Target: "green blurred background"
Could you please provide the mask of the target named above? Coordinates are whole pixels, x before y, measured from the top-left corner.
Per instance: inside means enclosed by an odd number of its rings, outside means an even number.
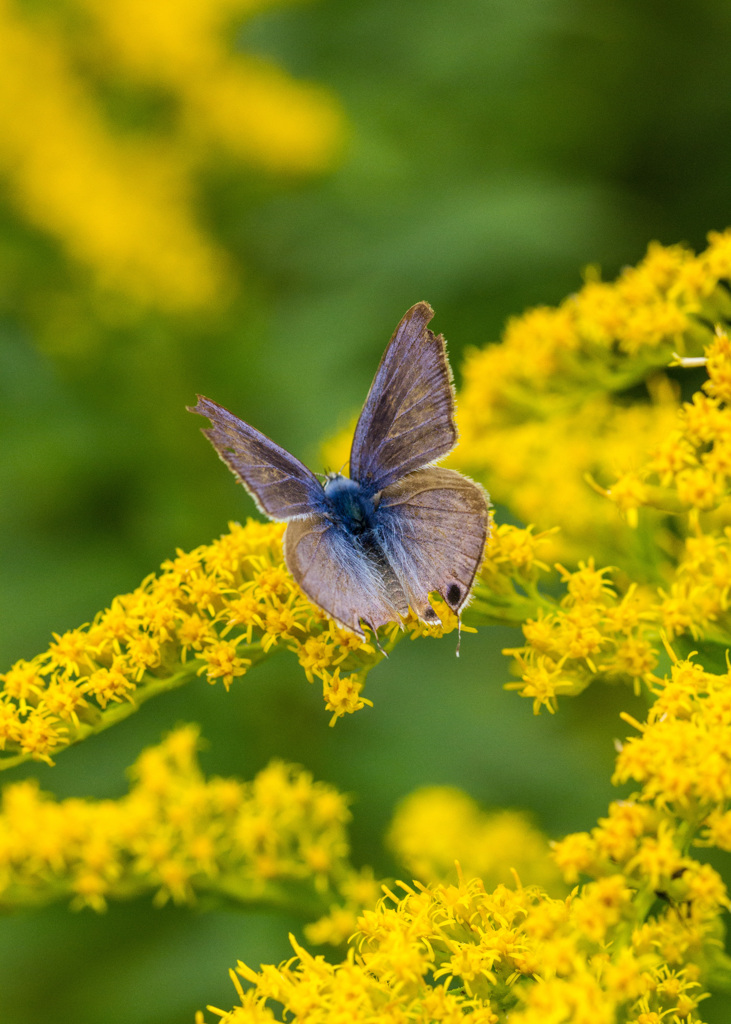
[[[651,239],[703,248],[706,231],[727,227],[730,216],[731,94],[727,81],[731,9],[726,1],[493,0],[325,2],[276,6],[232,1],[119,2],[132,24],[129,40],[93,0],[4,0],[0,7],[0,323],[1,665],[45,649],[51,634],[87,621],[118,593],[128,591],[176,550],[206,542],[255,509],[208,447],[185,408],[199,391],[226,405],[319,470],[319,445],[357,414],[390,332],[411,303],[427,298],[448,341],[458,381],[462,351],[497,339],[507,317],[537,303],[555,304],[580,285],[582,267],[598,263],[607,277],[640,258]],[[205,771],[249,777],[276,755],[297,762],[354,796],[353,858],[385,874],[397,871],[380,844],[396,800],[421,784],[459,785],[485,805],[528,807],[549,835],[590,827],[606,809],[619,709],[634,707],[626,692],[593,689],[552,716],[532,717],[530,704],[502,690],[508,666],[500,651],[517,637],[505,629],[464,636],[458,664],[452,642],[404,643],[369,679],[367,693],[376,705],[329,729],[320,696],[288,655],[276,656],[229,692],[202,683],[168,695],[111,731],[61,755],[56,768],[17,768],[6,780],[35,775],[56,795],[118,796],[126,790],[125,769],[145,746],[179,721],[200,721],[209,746],[202,756]],[[195,1008],[234,1002],[227,970],[240,957],[255,966],[288,956],[287,933],[303,923],[277,915],[153,907],[143,900],[97,915],[60,906],[0,920],[0,1022],[190,1022]],[[238,67],[257,79],[268,67],[282,68],[293,96],[310,81],[325,89],[277,142],[248,147],[247,109],[237,116]],[[154,273],[163,248],[172,280],[187,237],[219,282],[198,288],[194,260],[183,269],[193,284],[178,293]],[[261,123],[266,129],[293,110],[291,97],[267,114],[267,86],[259,84]],[[196,31],[178,54],[168,43],[186,17]],[[119,216],[101,232],[106,196],[120,195]],[[164,235],[166,202],[187,229]],[[708,1021],[728,1020],[727,1004],[703,1005]],[[123,203],[147,194],[151,220]],[[228,104],[231,117],[216,133],[208,122]],[[207,31],[218,47],[214,60],[203,44]]]

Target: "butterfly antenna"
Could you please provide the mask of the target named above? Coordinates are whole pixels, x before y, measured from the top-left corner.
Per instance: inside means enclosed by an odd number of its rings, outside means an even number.
[[[458,617],[458,641],[455,654],[456,654],[456,658],[460,656],[461,634],[461,614]]]

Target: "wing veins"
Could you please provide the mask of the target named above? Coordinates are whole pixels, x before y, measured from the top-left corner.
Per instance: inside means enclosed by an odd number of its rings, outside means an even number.
[[[406,408],[399,408],[399,409],[394,418],[393,423],[395,423],[404,416],[406,415],[418,406],[432,397],[427,392],[419,397],[416,401]]]
[[[470,509],[447,509],[434,506],[418,505],[415,511],[426,511],[449,515],[470,515],[479,517],[479,513]],[[389,508],[394,508],[407,502],[406,498],[404,501],[383,506]],[[411,500],[412,496],[407,500]]]
[[[299,478],[296,474],[290,471],[286,466],[277,464],[273,461],[266,461],[259,463],[246,459],[245,465],[252,470],[265,469],[272,469],[278,472],[291,477]],[[228,448],[227,450],[230,454],[242,459],[247,458],[234,448]]]
[[[402,466],[406,465],[411,460],[407,459],[404,459],[397,463],[389,466],[391,473],[397,470]],[[435,446],[421,453],[422,456],[428,456],[430,453],[442,450],[440,446]],[[427,457],[419,468],[423,468],[430,460]],[[414,472],[418,470],[413,470],[410,472]],[[405,434],[401,436],[407,436]]]
[[[393,335],[372,384],[353,439],[350,458],[352,477],[382,489],[408,473],[418,470],[449,452],[457,441],[452,380],[443,337],[427,329],[434,313],[427,302],[419,302],[406,312]],[[431,439],[431,444],[425,452],[423,448]]]

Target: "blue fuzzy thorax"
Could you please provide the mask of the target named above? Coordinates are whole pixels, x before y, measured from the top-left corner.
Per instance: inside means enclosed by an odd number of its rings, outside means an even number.
[[[358,535],[371,531],[373,527],[376,504],[359,483],[340,474],[330,474],[323,488],[332,514],[347,532],[353,535]]]

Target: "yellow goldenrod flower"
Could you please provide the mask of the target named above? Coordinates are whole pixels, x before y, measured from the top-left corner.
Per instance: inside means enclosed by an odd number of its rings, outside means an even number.
[[[310,681],[321,680],[328,710],[337,718],[371,703],[361,696],[365,674],[382,656],[374,646],[346,633],[311,606],[284,568],[281,546],[282,525],[251,522],[244,526],[232,524],[229,532],[217,541],[165,562],[159,575],[149,576],[135,592],[119,597],[89,625],[55,636],[48,650],[29,661],[20,661],[0,678],[3,685],[0,719],[0,764],[6,766],[31,757],[51,762],[55,751],[103,729],[136,710],[145,700],[200,676],[228,687],[276,647],[284,646],[295,653]],[[393,646],[399,630],[386,644]]]
[[[489,479],[494,499],[507,502],[518,516],[544,530],[561,523],[561,532],[553,538],[553,553],[576,559],[589,549],[610,562],[636,544],[626,526],[587,484],[587,476],[600,481],[615,479],[610,496],[632,523],[637,507],[655,504],[639,471],[649,450],[662,447],[676,420],[678,401],[674,388],[658,373],[668,365],[675,351],[698,353],[713,341],[712,331],[699,328],[698,313],[712,320],[727,266],[728,235],[709,235],[710,247],[698,256],[682,248],[651,245],[641,265],[624,270],[615,282],[603,282],[591,273],[582,289],[555,309],[539,308],[511,321],[500,344],[473,351],[466,361],[458,414],[462,443],[454,457],[455,465]],[[687,477],[684,498],[705,509],[719,499],[718,473],[709,465],[706,477]],[[650,400],[642,402],[617,401],[615,394],[644,381]],[[685,467],[692,453],[683,447],[673,453],[679,469]],[[713,355],[715,376],[729,372],[715,367],[721,355]]]
[[[591,559],[573,572],[559,566],[567,591],[560,604],[549,611],[540,610],[537,618],[528,620],[523,627],[526,645],[504,651],[515,656],[521,681],[507,685],[533,700],[535,712],[544,706],[551,711],[555,711],[557,696],[579,693],[598,676],[626,678],[637,686],[648,683],[657,664],[657,656],[652,641],[657,635],[659,611],[652,607],[650,595],[633,586],[620,598],[607,578],[608,569],[596,569]]]
[[[672,667],[670,679],[653,679],[656,699],[638,736],[627,739],[618,755],[615,780],[621,782],[631,779],[641,785],[639,798],[661,809],[670,808],[679,818],[702,819],[725,801],[731,792],[731,702],[729,695],[731,677],[728,672],[720,675],[704,671],[693,661],[678,661]]]
[[[107,902],[153,891],[156,903],[192,901],[198,892],[209,892],[244,903],[267,902],[279,907],[284,900],[324,911],[335,899],[359,911],[376,886],[349,867],[346,828],[350,814],[344,797],[300,768],[274,761],[249,783],[217,778],[204,779],[197,763],[198,730],[189,726],[177,728],[158,746],[144,750],[130,772],[134,783],[128,795],[116,801],[71,799],[56,802],[41,792],[33,780],[6,786],[0,812],[0,889],[4,907],[21,907],[70,897],[73,906],[103,910]]]
[[[618,1019],[642,1019],[641,1014],[691,1011],[703,997],[691,967],[668,967],[644,926],[631,930],[638,913],[638,900],[622,875],[616,874],[586,886],[581,894],[553,900],[534,887],[512,889],[499,885],[489,893],[478,879],[453,884],[399,885],[405,895],[388,892],[373,910],[362,913],[347,958],[334,965],[310,954],[292,938],[295,957],[277,968],[264,965],[257,971],[240,962],[235,973],[252,986],[245,992],[238,977],[232,976],[241,1000],[239,1009],[213,1011],[228,1022],[244,1018],[238,1014],[262,1012],[270,999],[281,1004],[292,1020],[322,1022],[425,1019],[446,1024],[461,1019],[496,1023],[503,1019],[533,1024],[548,1020],[611,1024]],[[666,948],[673,933],[688,955],[684,922],[674,921],[674,912],[667,911],[651,926],[658,941],[663,928]],[[711,945],[711,936],[700,923],[694,925],[695,939]]]
[[[211,544],[186,553],[180,551],[131,593],[118,597],[88,625],[55,636],[47,651],[29,661],[20,661],[0,677],[0,769],[31,757],[51,763],[54,753],[125,718],[150,698],[202,676],[211,684],[221,682],[226,689],[277,648],[283,647],[295,654],[309,681],[320,680],[331,723],[372,703],[362,693],[368,671],[407,633],[412,637],[442,635],[457,629],[457,618],[443,607],[443,625],[428,626],[413,616],[387,630],[381,648],[339,627],[306,599],[285,568],[282,552],[283,524],[263,524],[251,520],[244,526],[230,523],[230,532]]]

